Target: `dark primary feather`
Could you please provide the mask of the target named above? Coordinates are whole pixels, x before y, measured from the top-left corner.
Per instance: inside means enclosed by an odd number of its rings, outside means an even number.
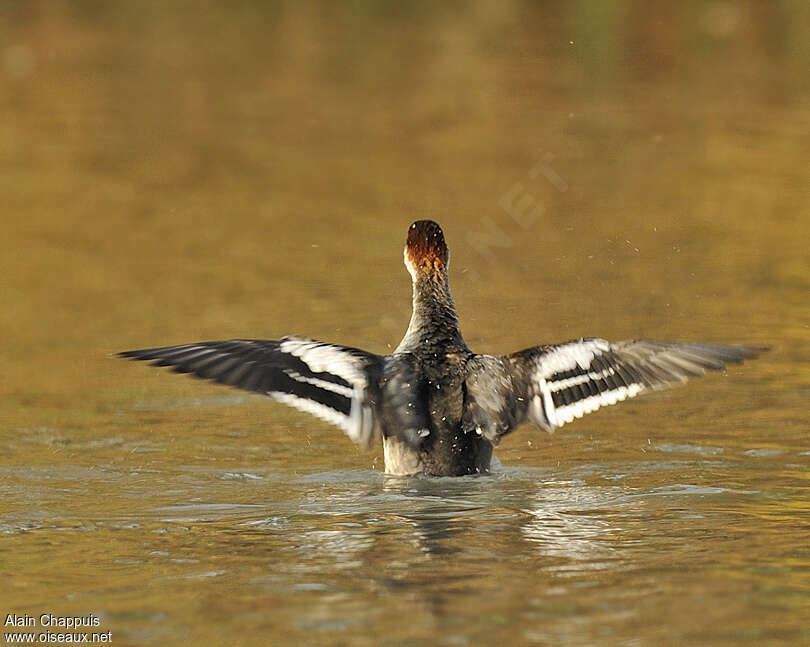
[[[121,352],[119,356],[127,358],[147,361],[152,360],[152,365],[170,367],[176,373],[191,373],[198,377],[250,391],[264,392],[271,389],[264,388],[271,380],[279,378],[279,370],[283,373],[290,371],[319,378],[349,388],[351,383],[337,375],[326,372],[314,373],[305,362],[290,353],[280,351],[283,341],[257,340],[230,340],[226,341],[214,341]],[[367,356],[371,355],[358,350],[345,348],[346,353],[355,352]]]
[[[226,385],[264,394],[320,417],[343,428],[352,439],[363,444],[370,444],[373,436],[376,375],[382,371],[382,357],[355,348],[343,347],[300,338],[286,338],[279,341],[261,340],[240,340],[214,341],[121,352],[120,357],[148,361],[157,366],[166,366],[179,373],[188,373]]]

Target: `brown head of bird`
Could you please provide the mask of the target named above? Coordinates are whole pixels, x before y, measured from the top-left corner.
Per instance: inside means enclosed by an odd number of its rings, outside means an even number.
[[[449,262],[449,253],[441,227],[432,220],[421,220],[413,223],[409,228],[404,254],[405,264],[413,279],[426,278],[436,280],[443,280],[446,276],[447,267]]]

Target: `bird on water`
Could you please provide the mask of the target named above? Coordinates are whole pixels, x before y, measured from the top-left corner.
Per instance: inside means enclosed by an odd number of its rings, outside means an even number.
[[[403,260],[412,278],[413,312],[405,336],[392,354],[383,356],[359,349],[293,336],[276,341],[252,339],[204,342],[121,352],[122,357],[144,360],[226,385],[264,394],[338,426],[356,443],[369,448],[377,436],[382,439],[386,473],[398,475],[458,476],[489,471],[494,446],[507,434],[526,421],[548,432],[596,410],[655,389],[665,388],[757,355],[766,348],[641,340],[610,342],[597,338],[585,338],[554,345],[540,345],[502,356],[473,353],[462,337],[448,281],[449,252],[439,224],[422,219],[409,226]]]

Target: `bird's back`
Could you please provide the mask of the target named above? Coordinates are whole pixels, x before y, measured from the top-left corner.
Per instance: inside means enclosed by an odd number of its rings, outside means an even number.
[[[467,399],[466,379],[471,352],[454,349],[450,350],[434,347],[392,356],[392,374],[396,376],[385,381],[383,388],[384,415],[383,430],[387,473],[413,473],[415,463],[419,467],[418,471],[433,475],[461,475],[488,471],[493,446],[476,433],[467,433],[462,425]],[[422,424],[417,444],[411,443],[398,430]],[[389,391],[394,397],[385,397]]]

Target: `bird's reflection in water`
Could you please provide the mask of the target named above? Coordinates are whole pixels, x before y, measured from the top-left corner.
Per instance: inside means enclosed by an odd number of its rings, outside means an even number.
[[[488,476],[472,476],[457,478],[415,478],[387,476],[384,485],[384,490],[391,495],[397,495],[403,498],[403,504],[393,513],[392,518],[411,530],[411,543],[425,556],[442,556],[457,553],[465,549],[464,539],[476,533],[475,523],[486,511],[486,505],[483,499],[491,484]]]
[[[621,487],[589,486],[577,481],[553,481],[545,471],[508,469],[492,475],[455,478],[394,477],[375,474],[373,479],[358,479],[335,488],[331,474],[328,491],[313,487],[298,504],[298,511],[321,521],[299,527],[297,546],[302,552],[316,551],[323,556],[331,556],[335,565],[355,560],[358,554],[372,552],[393,541],[400,544],[396,561],[473,552],[484,545],[489,553],[501,547],[513,554],[519,549],[523,554],[567,559],[584,565],[614,559],[619,555],[621,530],[617,525],[620,515],[614,514],[628,505]],[[417,550],[410,552],[402,549],[402,540]]]
[[[345,473],[310,475],[301,484],[307,489],[295,503],[295,520],[290,519],[288,539],[302,558],[297,567],[313,564],[322,569],[324,561],[332,568],[402,566],[453,554],[462,559],[493,558],[545,558],[561,567],[580,569],[595,568],[618,559],[622,552],[621,514],[630,503],[622,487],[586,485],[579,481],[555,481],[547,471],[534,469],[505,469],[490,475],[453,478],[394,477],[371,473],[349,479]],[[536,566],[551,569],[555,567],[541,559]]]
[[[377,607],[370,602],[382,596],[405,596],[412,611],[429,624],[465,612],[483,593],[503,604],[517,604],[502,578],[529,579],[538,597],[579,575],[588,580],[590,573],[622,565],[629,553],[619,525],[630,503],[621,487],[588,486],[578,481],[557,481],[547,469],[509,469],[486,476],[451,478],[387,477],[378,473],[338,472],[310,475],[298,481],[299,492],[280,513],[285,523],[266,526],[251,521],[251,530],[273,535],[272,551],[296,555],[279,559],[281,566],[261,580],[264,586],[296,593],[307,592],[309,608],[306,622],[341,623],[348,615],[370,617]]]

